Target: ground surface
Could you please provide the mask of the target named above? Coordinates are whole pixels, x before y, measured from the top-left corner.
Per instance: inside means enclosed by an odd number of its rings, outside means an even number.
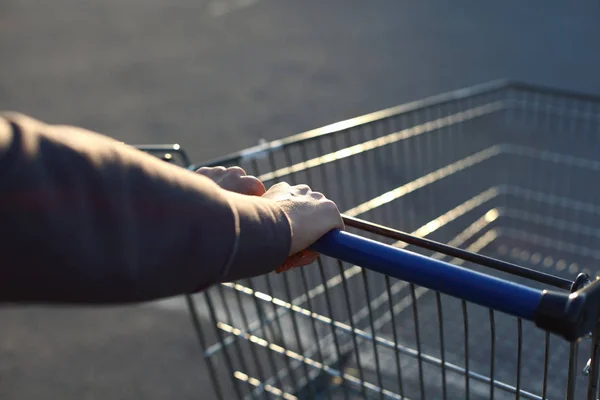
[[[597,3],[501,2],[382,1],[378,2],[341,1],[233,0],[210,1],[107,0],[102,2],[6,0],[0,4],[0,109],[18,110],[50,122],[77,124],[132,143],[179,143],[198,161],[256,144],[260,138],[274,139],[429,95],[498,78],[516,78],[566,88],[600,93],[599,11]],[[185,310],[176,304],[160,304],[116,309],[72,309],[3,307],[0,311],[0,399],[209,399],[208,380]]]

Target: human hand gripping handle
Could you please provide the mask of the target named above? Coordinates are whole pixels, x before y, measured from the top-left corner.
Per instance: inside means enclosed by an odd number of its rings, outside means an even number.
[[[310,264],[318,258],[319,254],[307,248],[330,231],[337,229],[344,229],[344,224],[339,211],[335,203],[328,199],[321,193],[312,191],[308,185],[291,186],[286,183],[279,183],[270,188],[262,197],[276,201],[288,217],[291,227],[292,237],[289,257],[285,264],[275,270],[279,273],[289,269]]]
[[[266,190],[262,182],[253,176],[248,176],[242,168],[236,167],[227,168],[221,167],[204,167],[197,170],[196,172],[211,179],[224,189],[246,195],[261,196],[276,203],[283,211],[289,220],[291,231],[291,244],[289,252],[289,257],[284,264],[278,267],[275,271],[280,272],[293,268],[310,264],[318,258],[320,254],[307,248],[314,243],[329,231],[336,229],[343,229],[344,225],[339,211],[335,203],[328,199],[321,193],[312,191],[308,185],[300,185],[292,186],[286,183],[279,183]]]
[[[195,171],[199,174],[209,178],[219,185],[221,188],[241,194],[255,196],[262,196],[266,191],[264,184],[260,180],[253,176],[248,176],[245,170],[239,167],[233,167],[227,168],[220,166],[216,167],[202,167]]]

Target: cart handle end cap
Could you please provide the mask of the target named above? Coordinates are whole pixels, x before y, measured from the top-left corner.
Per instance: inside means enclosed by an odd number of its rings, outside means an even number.
[[[541,301],[536,311],[535,322],[538,327],[560,336],[571,342],[575,341],[593,331],[598,325],[600,314],[600,280],[597,279],[585,287],[575,292],[569,294],[553,291],[543,290]]]

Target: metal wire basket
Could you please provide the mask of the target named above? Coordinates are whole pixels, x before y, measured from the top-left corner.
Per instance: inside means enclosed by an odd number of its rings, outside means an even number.
[[[217,286],[186,300],[219,398],[293,398],[494,399],[596,398],[598,375],[598,311],[600,295],[596,281],[600,228],[599,183],[600,98],[512,82],[492,82],[385,110],[256,147],[202,165],[239,165],[268,185],[278,182],[306,183],[335,201],[346,218],[348,233],[333,233],[314,246],[325,255],[313,266]],[[183,164],[194,169],[177,145],[142,147],[166,157],[181,155]],[[586,371],[592,373],[587,377],[581,372],[592,352]]]

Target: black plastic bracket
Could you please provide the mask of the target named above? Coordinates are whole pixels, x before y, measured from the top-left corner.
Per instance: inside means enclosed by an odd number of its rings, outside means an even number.
[[[535,322],[537,326],[554,334],[560,335],[567,340],[573,342],[593,332],[598,325],[600,317],[600,280],[590,281],[586,274],[580,274],[575,281],[570,294],[545,290],[543,294],[535,316]]]

